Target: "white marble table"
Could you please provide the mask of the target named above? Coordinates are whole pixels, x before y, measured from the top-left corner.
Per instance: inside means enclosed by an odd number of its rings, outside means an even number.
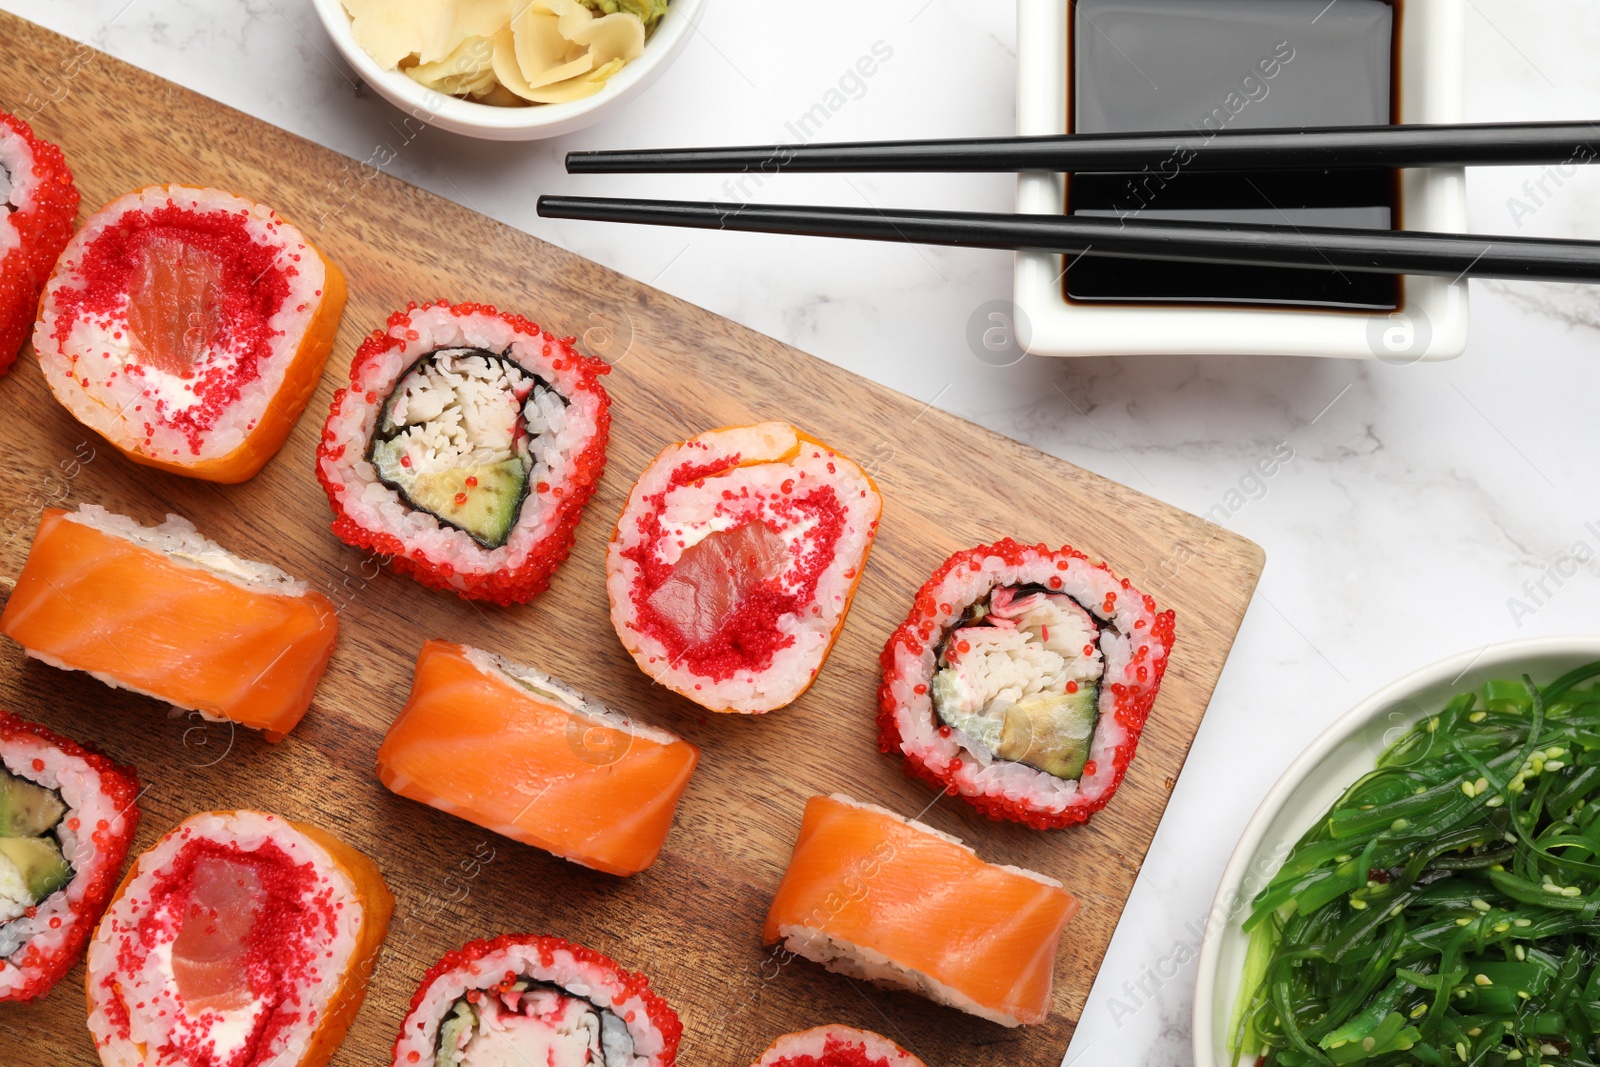
[[[716,0],[686,52],[649,95],[598,128],[555,142],[489,146],[429,131],[408,141],[389,106],[355,85],[304,0],[0,0],[2,6],[361,160],[393,149],[390,172],[889,385],[1229,526],[1266,547],[1269,567],[1066,1059],[1069,1063],[1188,1064],[1195,947],[1219,874],[1238,833],[1276,776],[1315,734],[1367,692],[1427,661],[1509,637],[1600,631],[1600,563],[1566,564],[1600,554],[1600,294],[1551,285],[1476,284],[1472,347],[1455,363],[1415,367],[1281,359],[1026,360],[1002,369],[977,360],[966,341],[967,319],[980,304],[1010,295],[1010,255],[546,222],[534,216],[535,195],[555,191],[718,197],[721,177],[569,179],[559,165],[565,150],[590,147],[776,141],[817,103],[838,105],[818,135],[827,139],[994,134],[1014,128],[1014,17],[1005,1],[899,0],[876,5],[847,0]],[[1600,115],[1600,7],[1586,0],[1469,0],[1469,120],[1574,118]],[[1531,199],[1522,186],[1540,172],[1504,170],[1471,175],[1474,231],[1600,237],[1600,170]],[[797,177],[749,191],[760,199],[1010,209],[1014,189],[1006,176]],[[829,93],[874,45],[893,53],[870,80]],[[1251,481],[1252,466],[1284,444],[1294,455],[1269,481]],[[1532,590],[1551,567],[1573,575]]]

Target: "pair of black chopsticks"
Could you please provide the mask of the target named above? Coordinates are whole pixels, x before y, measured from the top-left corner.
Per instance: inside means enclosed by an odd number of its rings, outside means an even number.
[[[559,196],[541,196],[537,212],[548,217],[1060,253],[1373,273],[1600,282],[1600,242],[1340,228],[1163,221],[1127,218],[768,205]],[[1201,172],[1304,171],[1505,165],[1572,166],[1600,161],[1600,122],[1359,127],[1053,136],[687,149],[575,152],[566,157],[569,173],[752,172],[764,176],[787,172],[1047,172],[1136,174],[1153,171]]]

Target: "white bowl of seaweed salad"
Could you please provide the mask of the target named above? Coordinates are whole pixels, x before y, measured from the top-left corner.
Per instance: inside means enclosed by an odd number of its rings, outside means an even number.
[[[1480,1065],[1593,1064],[1600,1027],[1600,636],[1511,642],[1469,652],[1427,667],[1378,692],[1345,715],[1291,765],[1252,819],[1225,869],[1200,957],[1194,1020],[1196,1063],[1218,1067],[1374,1064]]]

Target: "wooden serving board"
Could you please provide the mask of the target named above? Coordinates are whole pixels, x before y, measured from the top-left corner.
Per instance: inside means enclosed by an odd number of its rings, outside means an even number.
[[[683,1018],[685,1064],[746,1067],[776,1035],[833,1021],[885,1032],[934,1066],[1059,1063],[1264,564],[1261,549],[1196,517],[948,415],[59,36],[0,12],[0,107],[30,117],[40,135],[63,145],[89,208],[148,183],[217,185],[270,204],[301,226],[347,272],[352,296],[325,381],[282,453],[249,484],[225,488],[138,468],[80,427],[51,397],[29,352],[0,387],[0,592],[19,574],[42,508],[91,501],[150,523],[176,511],[238,554],[275,563],[329,594],[343,615],[340,644],[309,716],[279,745],[25,659],[16,644],[0,642],[0,704],[136,765],[145,784],[138,850],[196,810],[251,806],[322,825],[377,859],[399,902],[389,942],[364,1007],[334,1064],[382,1065],[423,969],[465,940],[505,932],[551,932],[587,944],[647,973]],[[514,308],[612,360],[613,433],[606,475],[553,588],[530,606],[500,611],[427,591],[335,540],[312,463],[321,424],[360,338],[406,302],[441,296]],[[957,799],[939,799],[875,749],[877,654],[929,572],[953,551],[1008,535],[1096,553],[1177,613],[1177,649],[1130,775],[1109,807],[1084,828],[1044,833],[987,821]],[[796,705],[764,717],[715,716],[648,682],[610,629],[602,578],[605,544],[633,480],[662,446],[709,428],[768,419],[789,419],[872,469],[886,497],[879,537],[844,632],[817,683]],[[540,667],[608,703],[680,732],[704,753],[660,862],[626,881],[585,870],[386,792],[373,774],[377,745],[406,698],[416,651],[428,636],[472,643]],[[902,993],[880,991],[797,960],[781,967],[759,941],[761,919],[786,865],[806,797],[840,791],[925,820],[970,842],[984,858],[1060,877],[1083,901],[1058,958],[1053,1016],[1039,1027],[1009,1030]],[[0,1004],[0,1063],[96,1064],[84,1022],[81,966],[37,1005]]]

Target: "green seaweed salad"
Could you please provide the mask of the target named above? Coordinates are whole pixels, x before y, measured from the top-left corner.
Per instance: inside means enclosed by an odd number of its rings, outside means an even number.
[[[1241,995],[1232,1024],[1232,1053],[1282,1067],[1310,1064],[1586,1065],[1596,1063],[1600,1013],[1600,708],[1599,661],[1573,671],[1541,689],[1530,680],[1489,682],[1480,692],[1459,695],[1396,741],[1295,846],[1279,873],[1255,898],[1244,925],[1250,936]]]

